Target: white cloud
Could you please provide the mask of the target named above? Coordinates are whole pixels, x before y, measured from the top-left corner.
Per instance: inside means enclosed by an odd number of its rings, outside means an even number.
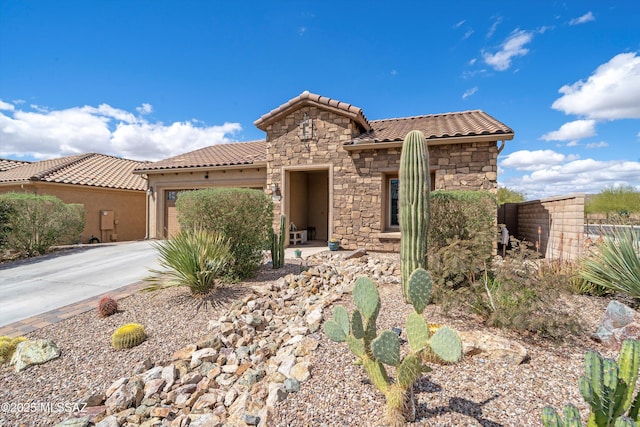
[[[574,155],[569,155],[569,156],[549,150],[537,150],[533,151],[527,150],[521,150],[509,154],[499,163],[502,168],[515,169],[521,171],[532,171],[544,169],[554,165],[560,164],[566,161],[577,159],[578,156]]]
[[[299,28],[298,33],[301,37],[302,36],[307,32],[307,27],[303,26]]]
[[[486,36],[487,38],[491,38],[496,31],[498,26],[502,21],[502,17],[497,17],[495,21],[493,23],[488,31]]]
[[[568,114],[574,114],[597,120],[610,120],[630,118],[640,118],[640,58],[635,52],[618,54],[608,62],[599,66],[586,82],[582,80],[570,85],[562,86],[559,90],[563,95],[552,104],[552,108]]]
[[[620,160],[602,161],[591,159],[576,159],[571,156],[565,156],[565,160],[556,161],[564,156],[555,152],[554,162],[548,162],[540,167],[534,169],[528,174],[504,180],[500,180],[500,184],[517,191],[521,192],[526,195],[528,199],[536,199],[579,192],[588,193],[597,193],[605,187],[615,185],[630,185],[640,188],[640,162]],[[506,176],[512,166],[502,161],[500,165]],[[530,152],[518,152],[510,154],[518,158],[526,157]]]
[[[599,141],[601,142],[594,143],[590,143],[586,144],[586,148],[604,148],[609,146],[609,144],[608,143],[604,141]]]
[[[498,71],[505,71],[510,67],[512,58],[526,55],[530,50],[524,47],[526,44],[530,43],[533,38],[533,33],[523,30],[515,30],[502,44],[500,50],[493,54],[482,52],[483,58],[486,64]]]
[[[10,111],[14,111],[15,110],[15,106],[9,103],[5,102],[0,99],[0,110]]]
[[[558,130],[546,133],[540,138],[546,141],[564,141],[577,140],[593,136],[596,134],[595,129],[595,120],[577,120],[563,124]]]
[[[147,103],[143,103],[141,106],[136,108],[137,111],[142,115],[151,113],[153,110],[153,106]]]
[[[581,145],[578,143],[580,142],[573,140],[575,141],[571,141],[565,145],[567,145],[567,147],[572,147]]]
[[[476,86],[464,92],[463,96],[462,94],[462,99],[465,99],[473,95],[478,91],[478,87]]]
[[[227,123],[217,126],[209,126],[199,125],[197,121],[177,122],[166,125],[160,122],[150,122],[125,110],[114,108],[107,104],[102,104],[97,107],[87,106],[49,111],[38,109],[34,111],[17,110],[11,113],[0,113],[0,157],[33,157],[37,159],[43,159],[87,152],[95,152],[139,160],[158,160],[207,146],[231,141],[229,137],[242,129],[239,123]],[[153,111],[152,105],[143,104],[137,110],[142,114]]]
[[[590,11],[577,18],[572,19],[569,21],[569,25],[577,25],[586,23],[595,20],[595,17],[591,11]]]
[[[463,20],[460,21],[455,24],[454,24],[453,28],[456,29],[462,26],[462,25],[467,21],[463,19]]]

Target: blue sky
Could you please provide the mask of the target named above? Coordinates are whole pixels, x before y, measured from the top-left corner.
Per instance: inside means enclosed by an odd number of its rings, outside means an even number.
[[[640,6],[636,1],[416,1],[200,1],[86,0],[26,1],[0,0],[0,158],[35,160],[87,152],[98,152],[132,159],[157,160],[216,143],[262,139],[265,135],[252,124],[262,115],[306,90],[359,106],[370,120],[476,109],[484,110],[516,131],[499,156],[499,184],[524,193],[528,200],[574,192],[596,193],[606,186],[629,185],[640,188]]]

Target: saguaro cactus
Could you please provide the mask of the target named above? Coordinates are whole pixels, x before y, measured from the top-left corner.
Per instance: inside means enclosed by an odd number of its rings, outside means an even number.
[[[587,427],[637,427],[640,423],[640,392],[633,396],[640,365],[640,343],[635,340],[624,340],[617,363],[612,359],[605,359],[598,353],[594,351],[587,352],[585,358],[585,374],[581,378],[579,384],[582,395],[591,408]],[[564,411],[564,420],[552,407],[545,407],[542,413],[542,420],[545,427],[581,427],[580,415],[576,407],[572,405],[566,405]]]
[[[286,216],[281,214],[280,219],[280,228],[279,235],[275,233],[275,231],[271,228],[270,235],[271,250],[272,260],[272,267],[275,269],[283,267],[284,263],[284,250],[286,235]]]
[[[402,235],[401,244],[401,267],[403,295],[405,302],[409,303],[408,290],[408,282],[410,274],[418,268],[427,269],[427,234],[429,223],[429,196],[430,188],[429,157],[425,138],[422,132],[415,130],[408,133],[403,144],[400,162],[399,179],[399,223]]]

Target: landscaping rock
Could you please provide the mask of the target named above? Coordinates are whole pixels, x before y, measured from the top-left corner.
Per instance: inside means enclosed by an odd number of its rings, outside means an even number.
[[[14,366],[17,373],[31,366],[45,363],[60,356],[60,351],[53,341],[44,339],[38,339],[34,340],[21,341],[17,346],[9,364]]]
[[[613,299],[608,305],[601,323],[592,337],[595,340],[601,342],[614,348],[619,348],[625,339],[640,339],[640,313],[625,305]]]
[[[55,426],[53,427],[87,427],[89,424],[89,418],[85,417],[81,418],[74,418],[62,421],[62,422],[55,424]]]
[[[523,363],[528,357],[528,353],[525,347],[514,341],[495,335],[483,333],[475,331],[463,331],[458,333],[462,341],[463,347],[463,354],[467,357],[474,356],[480,354],[484,359],[493,360],[515,365]]]

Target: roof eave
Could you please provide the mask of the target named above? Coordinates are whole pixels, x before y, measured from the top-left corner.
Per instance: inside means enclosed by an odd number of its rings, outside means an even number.
[[[462,136],[438,138],[427,139],[427,146],[445,145],[478,142],[505,141],[514,139],[514,133],[505,133],[503,134],[477,135],[469,136]],[[376,149],[401,148],[403,144],[403,140],[376,142],[372,139],[362,142],[354,144],[352,140],[343,146],[346,151],[355,151]]]
[[[137,169],[132,172],[135,174],[153,174],[174,173],[189,172],[200,171],[223,170],[254,168],[266,167],[267,163],[266,161],[262,161],[258,162],[246,163],[241,164],[227,165],[196,166],[188,167],[173,167],[153,169]]]

